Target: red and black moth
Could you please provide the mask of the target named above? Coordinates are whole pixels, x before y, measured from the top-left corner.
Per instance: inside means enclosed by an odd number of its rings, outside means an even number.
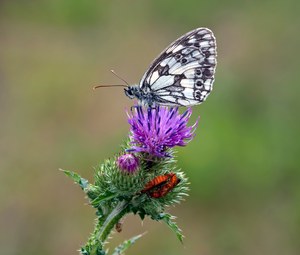
[[[180,181],[180,180],[176,175],[175,173],[169,173],[167,174],[158,176],[153,179],[146,184],[144,190],[143,188],[142,193],[146,193],[151,197],[155,198],[159,198],[164,196],[174,188]]]
[[[150,196],[154,198],[159,198],[164,196],[176,186],[180,181],[180,179],[174,174],[169,180],[169,181],[160,188],[149,193]]]
[[[147,183],[142,191],[144,193],[151,190],[155,188],[163,185],[166,184],[169,179],[174,175],[176,175],[173,173],[168,173],[168,174],[157,176],[153,179]]]

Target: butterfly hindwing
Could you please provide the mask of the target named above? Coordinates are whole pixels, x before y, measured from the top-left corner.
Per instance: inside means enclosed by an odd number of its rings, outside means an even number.
[[[182,36],[165,49],[153,63],[143,77],[140,83],[140,88],[145,91],[152,93],[157,104],[171,105],[181,105],[186,106],[198,104],[204,101],[211,91],[214,79],[214,75],[216,64],[216,42],[213,34],[208,28],[198,28]]]

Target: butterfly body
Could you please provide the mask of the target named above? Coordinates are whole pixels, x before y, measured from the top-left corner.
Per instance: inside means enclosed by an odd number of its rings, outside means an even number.
[[[157,105],[176,106],[190,106],[199,104],[206,100],[211,91],[213,86],[216,63],[216,41],[212,31],[206,28],[197,28],[179,38],[164,50],[153,62],[141,80],[139,85],[133,85],[125,88],[125,94],[132,99],[137,97],[139,104],[152,107]]]

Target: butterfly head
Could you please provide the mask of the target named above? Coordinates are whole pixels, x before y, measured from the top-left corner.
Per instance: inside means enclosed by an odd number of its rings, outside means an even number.
[[[138,86],[134,85],[133,86],[129,86],[125,88],[124,89],[126,96],[127,96],[131,99],[135,98],[135,97],[139,98],[139,91],[140,91]]]

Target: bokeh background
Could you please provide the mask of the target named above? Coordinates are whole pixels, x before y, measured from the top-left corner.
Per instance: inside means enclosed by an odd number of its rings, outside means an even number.
[[[72,255],[85,242],[93,228],[94,210],[86,205],[82,191],[60,172],[59,168],[74,170],[91,180],[93,173],[93,166],[117,152],[128,131],[125,110],[133,103],[124,94],[121,88],[102,89],[95,92],[90,88],[99,82],[112,84],[120,82],[108,70],[113,69],[131,83],[137,83],[153,59],[171,42],[189,30],[203,26],[214,30],[218,45],[218,63],[214,91],[205,103],[194,108],[193,119],[201,115],[197,136],[186,148],[180,148],[178,153],[179,165],[186,171],[191,183],[191,193],[187,201],[170,210],[179,217],[177,221],[182,228],[186,237],[183,247],[165,225],[146,220],[142,226],[137,216],[126,217],[122,233],[114,235],[109,247],[114,247],[127,237],[147,231],[147,235],[136,243],[126,254],[220,255],[235,254],[293,255],[300,254],[300,213],[299,130],[300,88],[299,84],[300,2],[279,0],[229,1],[165,0],[113,1],[56,0],[26,1],[0,1],[0,249],[0,253],[7,255]]]

